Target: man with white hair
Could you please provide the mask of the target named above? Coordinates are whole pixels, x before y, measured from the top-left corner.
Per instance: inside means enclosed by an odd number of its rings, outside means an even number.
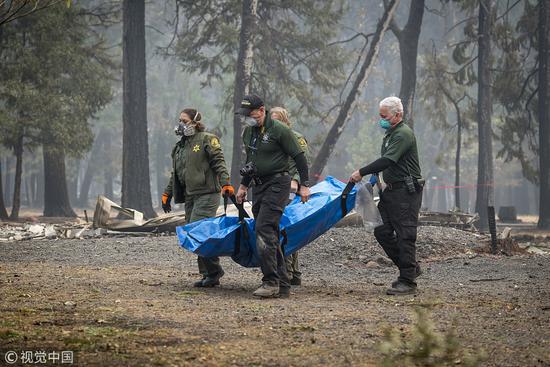
[[[422,200],[422,192],[424,181],[421,176],[416,140],[413,130],[403,122],[403,108],[401,100],[393,95],[382,100],[379,105],[379,126],[386,131],[382,144],[381,157],[368,165],[354,172],[350,179],[355,182],[360,182],[363,176],[380,172],[386,185],[378,205],[383,224],[374,229],[374,235],[388,256],[399,269],[398,279],[394,281],[386,293],[390,295],[398,295],[415,294],[417,286],[415,280],[421,273],[420,267],[416,261],[416,243],[418,216]]]

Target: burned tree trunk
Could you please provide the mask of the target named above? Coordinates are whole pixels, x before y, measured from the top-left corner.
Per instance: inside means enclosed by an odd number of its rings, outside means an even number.
[[[44,172],[44,217],[76,217],[75,213],[72,209],[70,204],[67,186],[65,163],[65,157],[64,152],[54,148],[43,146]]]
[[[10,219],[14,220],[18,219],[21,203],[21,189],[22,175],[23,153],[23,136],[22,134],[18,137],[16,145],[13,147],[16,160],[16,165],[14,185],[14,189],[12,205],[12,210],[10,214]]]
[[[0,161],[0,220],[7,220],[8,218],[8,214],[5,206],[4,199],[3,187],[2,180],[2,173],[1,158]]]
[[[358,95],[360,94],[359,90],[368,77],[374,65],[379,50],[379,46],[384,34],[388,27],[393,17],[399,1],[397,0],[392,0],[388,5],[382,17],[379,21],[374,35],[364,62],[360,69],[352,87],[337,117],[315,159],[312,165],[310,177],[313,180],[318,181],[321,176],[322,172],[328,161],[340,136],[344,129],[344,125],[348,121],[350,112],[354,105]]]
[[[104,160],[105,164],[104,169],[104,196],[109,197],[107,198],[113,199],[113,170],[112,155],[111,157],[112,151],[112,138],[110,134],[105,135],[104,148]]]
[[[253,46],[253,34],[256,26],[257,8],[257,0],[244,0],[242,7],[241,25],[240,34],[239,45],[233,101],[234,108],[238,109],[244,96],[250,93],[250,89],[252,68]],[[244,158],[244,151],[241,143],[242,129],[242,117],[239,115],[234,115],[233,122],[233,142],[231,172],[231,180],[233,185],[237,187],[240,180],[240,176],[239,172]]]
[[[462,131],[462,120],[460,108],[459,104],[463,97],[459,99],[455,99],[449,91],[440,83],[439,87],[448,100],[452,103],[455,109],[457,118],[457,138],[455,154],[455,208],[461,208],[460,191],[460,167],[461,153]]]
[[[34,201],[37,208],[38,207],[42,207],[44,204],[44,172],[43,170],[44,164],[43,164],[39,166],[39,169],[36,181],[36,196]]]
[[[548,89],[548,77],[549,40],[549,27],[548,23],[549,13],[549,3],[543,0],[539,2],[539,22],[538,29],[539,33],[538,42],[538,59],[539,63],[538,78],[538,109],[539,131],[539,151],[540,189],[539,213],[538,228],[550,229],[550,169],[549,165],[550,159],[550,104],[548,100],[550,97]]]
[[[155,160],[157,196],[156,202],[160,204],[160,199],[168,182],[170,176],[165,173],[172,164],[169,154],[171,147],[166,144],[167,134],[164,129],[158,129],[156,132],[156,143]],[[162,118],[165,123],[169,124],[170,120],[170,111],[171,107],[169,103],[165,102],[163,106],[162,114]],[[173,80],[166,81],[171,84]],[[169,65],[172,69],[173,64]]]
[[[149,157],[147,123],[146,72],[145,47],[145,0],[123,0],[123,144],[122,183],[121,198],[122,206],[132,208],[142,212],[147,217],[157,217],[152,206],[150,184]]]
[[[5,163],[5,176],[4,197],[4,201],[7,206],[11,206],[12,204],[12,198],[11,194],[13,190],[12,185],[13,187],[12,169],[11,158],[10,156],[6,156]]]
[[[91,184],[93,179],[96,174],[102,156],[101,151],[105,137],[108,133],[106,129],[101,129],[98,134],[95,140],[90,156],[87,167],[81,186],[80,193],[78,201],[80,206],[85,207],[88,205],[89,192]],[[108,161],[105,161],[105,165],[109,163]]]
[[[68,159],[66,165],[67,183],[70,203],[73,205],[78,205],[78,187],[79,181],[80,167],[81,163],[79,159]]]
[[[405,26],[402,30],[397,27],[393,21],[391,24],[391,29],[399,42],[399,46],[401,62],[401,83],[399,96],[402,101],[404,109],[404,119],[411,128],[414,128],[413,110],[414,98],[416,89],[418,45],[424,11],[424,0],[412,0],[410,7],[408,20]]]
[[[455,157],[455,208],[461,208],[460,189],[460,168],[461,152],[462,130],[462,123],[461,119],[460,110],[456,104],[455,106],[457,117],[457,139]]]
[[[493,167],[492,142],[492,129],[491,125],[492,107],[491,82],[491,66],[490,62],[491,46],[491,13],[494,8],[493,3],[494,0],[481,0],[479,8],[478,43],[478,99],[477,108],[478,130],[478,145],[479,149],[478,158],[478,168],[476,210],[480,217],[480,229],[488,229],[487,211],[488,206],[494,206]]]

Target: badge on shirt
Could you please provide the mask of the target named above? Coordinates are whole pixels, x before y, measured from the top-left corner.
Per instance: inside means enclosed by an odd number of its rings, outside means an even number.
[[[307,143],[305,139],[305,138],[302,137],[298,139],[298,141],[299,145],[303,148],[306,148],[307,147]]]
[[[200,150],[200,144],[199,146],[198,144],[193,147],[193,152],[199,152]]]
[[[211,146],[216,149],[220,148],[221,146],[218,139],[215,137],[211,139]]]
[[[262,140],[263,143],[268,143],[269,141],[269,133],[268,135],[267,133],[263,135]]]

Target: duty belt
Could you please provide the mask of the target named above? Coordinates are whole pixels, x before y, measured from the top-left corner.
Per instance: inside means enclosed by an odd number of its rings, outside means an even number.
[[[391,183],[386,183],[386,189],[389,190],[394,190],[406,187],[405,181],[399,181]],[[425,183],[425,179],[414,179],[413,181],[416,187],[420,187],[421,188],[423,187]]]

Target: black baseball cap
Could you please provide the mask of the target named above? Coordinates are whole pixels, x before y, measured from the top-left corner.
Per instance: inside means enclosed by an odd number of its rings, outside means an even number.
[[[251,111],[257,109],[265,105],[262,99],[258,96],[254,94],[251,95],[246,95],[243,99],[240,108],[234,113],[237,114],[243,115],[245,116],[249,116]]]

